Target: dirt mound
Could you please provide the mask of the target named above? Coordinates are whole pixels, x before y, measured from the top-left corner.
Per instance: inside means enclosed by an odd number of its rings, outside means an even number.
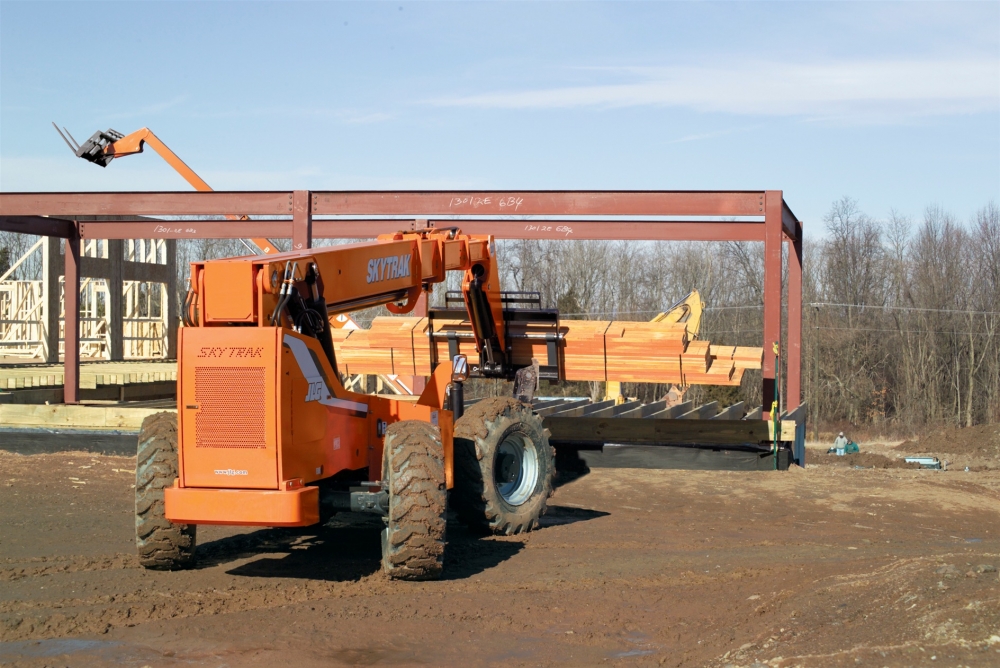
[[[842,456],[828,453],[818,454],[816,463],[838,465],[853,467],[884,469],[895,468],[920,468],[918,464],[907,463],[902,459],[894,459],[878,454],[866,452],[861,452]]]
[[[934,454],[943,453],[1000,460],[1000,423],[962,428],[950,428],[930,430],[923,434],[917,439],[907,440],[895,448],[901,452]]]

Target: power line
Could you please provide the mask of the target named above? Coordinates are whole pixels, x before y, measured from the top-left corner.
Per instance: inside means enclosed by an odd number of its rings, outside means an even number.
[[[816,326],[811,329],[847,331],[863,331],[893,333],[902,333],[925,334],[931,333],[940,334],[973,334],[987,336],[991,336],[995,333],[985,332],[978,332],[966,330],[907,330],[885,329],[869,328],[847,327],[832,327]]]
[[[967,310],[945,309],[936,309],[911,307],[880,305],[852,304],[821,302],[815,302],[808,305],[812,307],[827,306],[857,308],[863,309],[868,308],[882,310],[899,310],[906,311],[968,314],[1000,315],[999,311],[983,311]]]
[[[665,312],[664,308],[655,310],[623,311],[597,311],[586,313],[560,313],[560,316],[584,316],[607,315],[632,315],[657,314]],[[706,307],[704,311],[738,310],[741,309],[762,308],[763,304],[756,304],[754,305],[742,305],[730,306]]]

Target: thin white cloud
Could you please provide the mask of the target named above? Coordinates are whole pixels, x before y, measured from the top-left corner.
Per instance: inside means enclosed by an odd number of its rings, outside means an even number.
[[[873,120],[882,117],[912,117],[986,112],[1000,110],[1000,61],[994,58],[970,58],[949,60],[863,60],[820,63],[744,62],[726,66],[682,66],[658,68],[625,68],[602,70],[603,76],[613,73],[630,81],[530,90],[514,90],[442,97],[426,101],[435,106],[510,109],[616,108],[645,106],[682,107],[698,111],[750,115],[848,117]]]
[[[348,108],[338,108],[295,106],[281,106],[251,107],[242,107],[229,109],[191,112],[186,115],[192,118],[247,118],[270,117],[321,119],[348,124],[369,124],[390,121],[397,117],[395,113]]]
[[[189,94],[182,94],[168,100],[164,100],[152,103],[129,111],[119,112],[114,112],[110,114],[103,116],[110,119],[125,119],[140,116],[146,116],[162,112],[163,111],[174,108],[186,102],[189,98]]]
[[[749,126],[724,129],[705,133],[693,134],[680,137],[666,142],[668,144],[676,144],[715,138],[752,129],[759,126]]]

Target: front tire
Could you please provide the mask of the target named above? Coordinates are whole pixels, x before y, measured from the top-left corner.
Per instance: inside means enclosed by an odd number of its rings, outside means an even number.
[[[177,417],[174,413],[162,412],[144,418],[139,435],[136,466],[135,510],[136,545],[140,564],[149,570],[176,570],[193,565],[196,540],[196,525],[175,524],[166,519],[165,514],[163,490],[173,485],[178,474]]]
[[[445,543],[447,493],[443,450],[439,430],[426,422],[411,420],[391,424],[387,429],[384,442],[382,483],[389,495],[389,510],[382,536],[383,571],[391,578],[406,580],[426,580],[439,578],[442,572]]]
[[[455,425],[454,440],[455,482],[453,495],[458,516],[470,527],[501,535],[513,535],[537,528],[539,519],[545,512],[555,472],[554,455],[541,419],[529,405],[512,398],[501,397],[482,400],[468,409]]]

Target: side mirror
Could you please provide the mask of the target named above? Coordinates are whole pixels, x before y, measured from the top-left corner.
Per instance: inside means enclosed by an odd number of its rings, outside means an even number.
[[[466,355],[456,355],[452,361],[453,366],[452,373],[452,382],[462,383],[468,379],[469,373],[469,369]]]

